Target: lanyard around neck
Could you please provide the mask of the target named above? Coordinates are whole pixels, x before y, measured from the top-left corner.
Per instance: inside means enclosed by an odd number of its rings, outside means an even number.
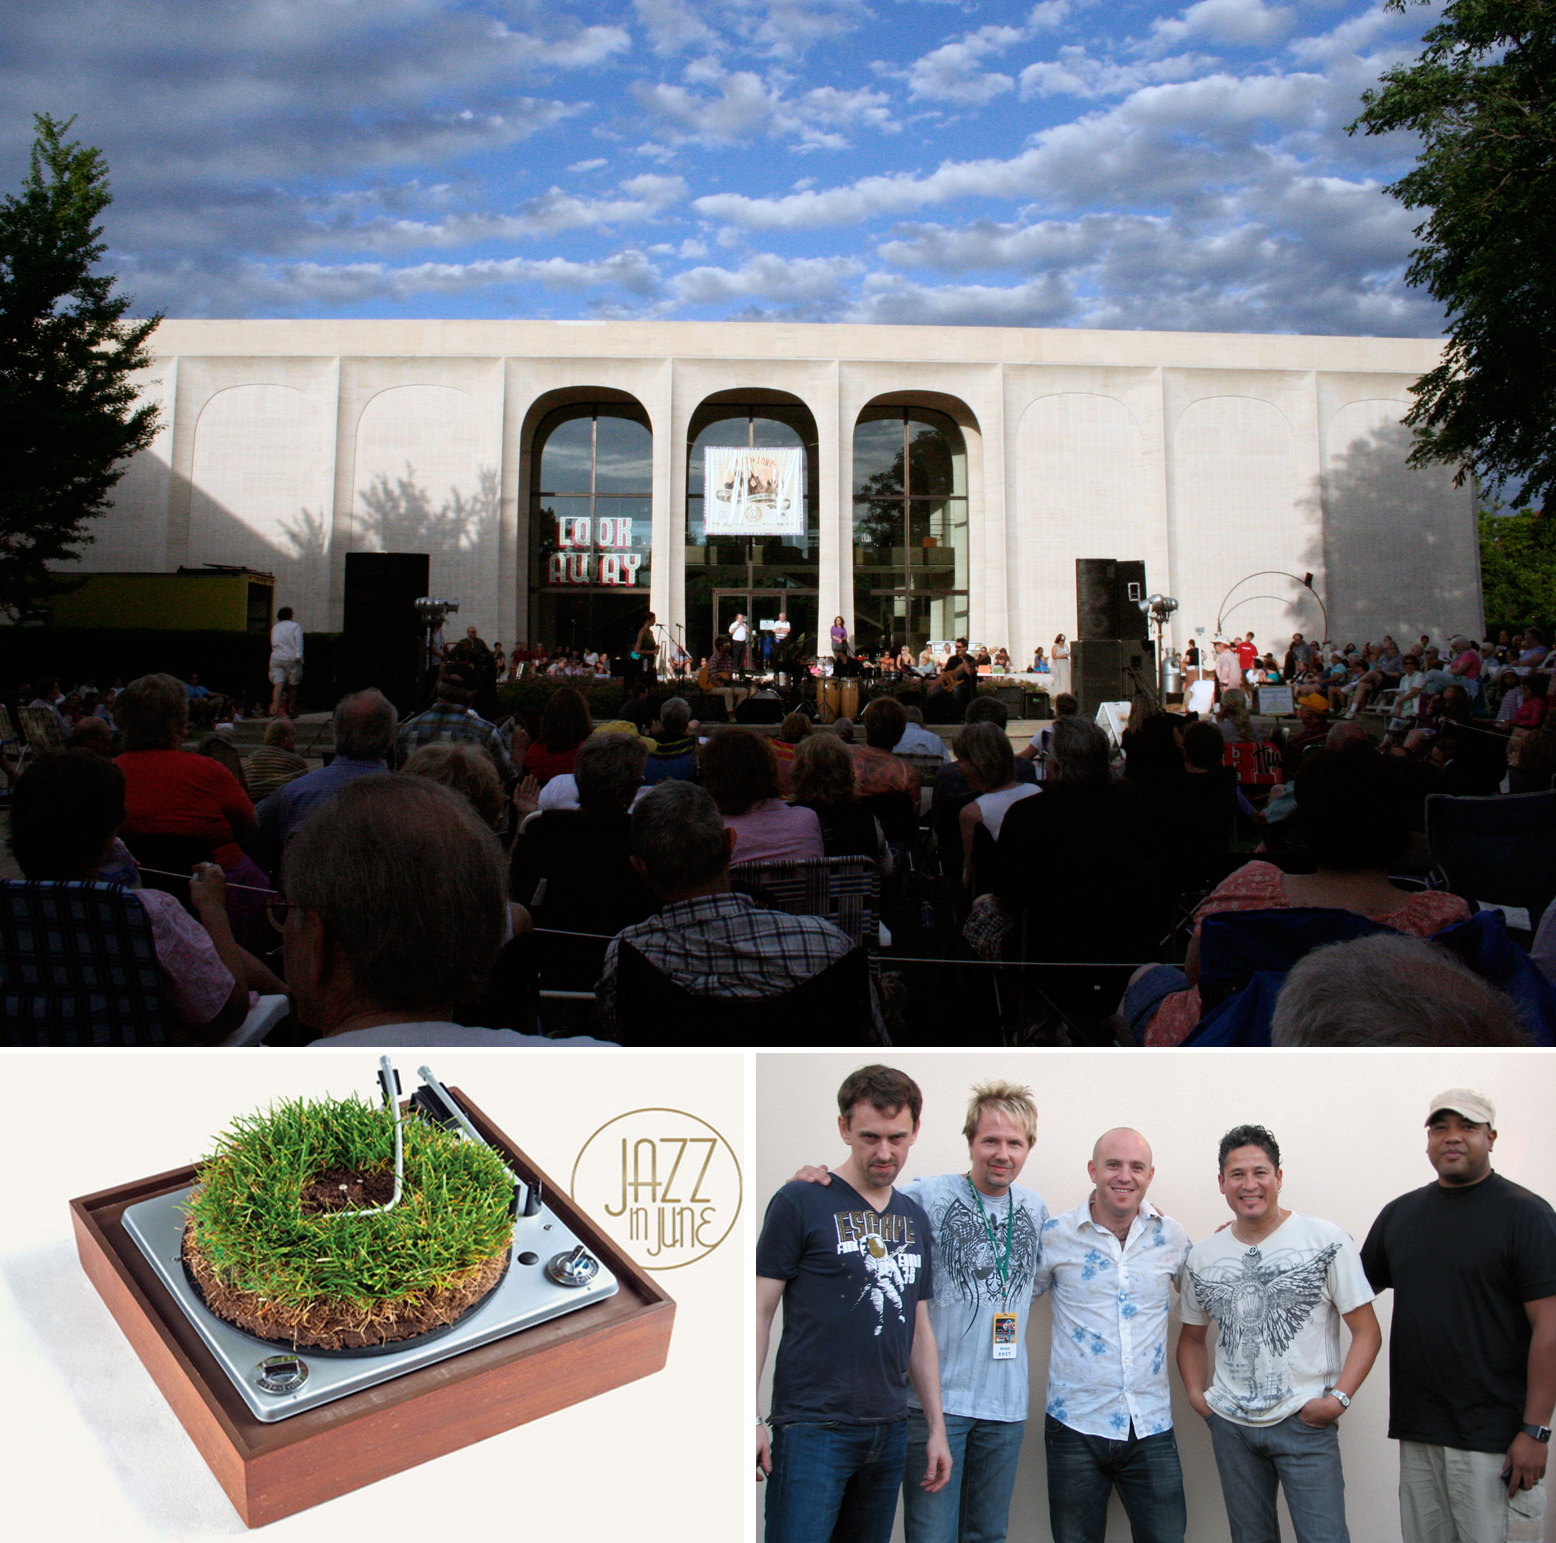
[[[1002,1288],[1002,1300],[1008,1297],[1008,1277],[1013,1225],[1013,1193],[1007,1190],[1007,1227],[1003,1262],[999,1258],[999,1247],[996,1229],[982,1203],[982,1197],[973,1184],[969,1173],[967,1180],[990,1240]]]

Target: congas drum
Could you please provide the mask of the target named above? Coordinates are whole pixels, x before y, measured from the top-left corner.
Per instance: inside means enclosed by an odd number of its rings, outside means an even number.
[[[839,683],[841,688],[839,714],[853,720],[858,720],[860,683],[856,677],[847,677]]]
[[[842,714],[844,683],[836,678],[825,681],[825,707],[828,721],[832,721]]]

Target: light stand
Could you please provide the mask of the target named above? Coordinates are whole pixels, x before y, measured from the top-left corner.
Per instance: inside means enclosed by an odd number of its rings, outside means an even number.
[[[1158,594],[1154,594],[1138,602],[1139,608],[1147,617],[1156,634],[1157,684],[1159,701],[1165,704],[1166,696],[1166,661],[1162,637],[1163,631],[1169,618],[1180,606],[1176,599]]]

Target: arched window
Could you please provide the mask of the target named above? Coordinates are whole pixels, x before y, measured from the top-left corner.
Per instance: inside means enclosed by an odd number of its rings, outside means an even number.
[[[744,613],[749,626],[752,667],[771,666],[816,651],[819,531],[815,425],[809,411],[797,401],[746,402],[714,400],[701,405],[691,420],[688,462],[686,532],[686,648],[695,661],[711,653],[715,635],[729,630],[736,616]],[[774,535],[709,534],[705,512],[708,448],[799,450],[798,508],[790,511],[795,529]],[[780,618],[788,623],[788,636],[776,658],[768,641],[783,634],[772,627]]]
[[[928,641],[950,640],[967,632],[968,511],[965,444],[960,430],[948,415],[928,408],[874,407],[863,410],[854,433],[854,634],[856,646],[864,650],[899,649],[906,641],[917,653]]]
[[[532,518],[531,640],[549,648],[594,649],[617,655],[627,652],[646,613],[650,580],[651,539],[652,437],[646,414],[633,403],[572,403],[544,417],[535,436]]]

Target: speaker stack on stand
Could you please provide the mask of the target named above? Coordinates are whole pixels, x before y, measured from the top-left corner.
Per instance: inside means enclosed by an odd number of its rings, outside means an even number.
[[[1071,648],[1073,690],[1083,716],[1093,719],[1101,703],[1112,701],[1129,701],[1138,687],[1131,670],[1148,684],[1155,680],[1154,644],[1141,638],[1147,626],[1138,603],[1146,597],[1145,562],[1107,559],[1076,559],[1077,637]]]

